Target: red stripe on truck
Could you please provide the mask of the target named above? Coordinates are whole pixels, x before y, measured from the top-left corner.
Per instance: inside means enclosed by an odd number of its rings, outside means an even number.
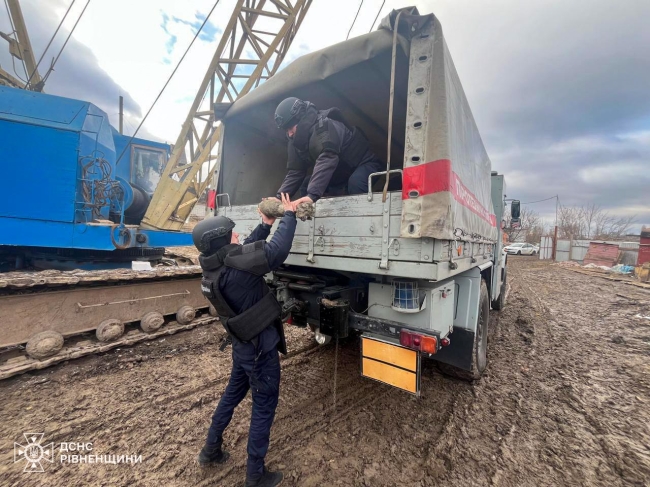
[[[496,216],[483,207],[475,196],[462,182],[456,173],[452,170],[451,161],[447,159],[442,159],[403,169],[402,199],[410,199],[409,193],[416,192],[420,196],[446,191],[451,193],[455,200],[494,227],[496,227]]]

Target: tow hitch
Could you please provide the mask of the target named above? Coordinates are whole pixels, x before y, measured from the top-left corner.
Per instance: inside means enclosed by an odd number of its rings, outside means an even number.
[[[320,299],[320,333],[332,337],[347,338],[349,334],[348,312],[349,308],[349,301],[345,299],[331,300],[324,298]]]

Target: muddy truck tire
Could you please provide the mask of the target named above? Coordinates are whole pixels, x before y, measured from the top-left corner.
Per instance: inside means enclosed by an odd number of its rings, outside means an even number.
[[[477,324],[472,353],[472,361],[471,370],[465,370],[443,363],[438,363],[439,368],[444,374],[461,379],[471,381],[477,380],[481,377],[487,366],[487,346],[490,300],[487,285],[483,278],[481,282],[479,308],[479,314],[477,318]]]
[[[501,286],[500,293],[499,297],[491,302],[492,309],[498,311],[502,310],[505,304],[505,296],[507,288],[507,269],[504,268],[503,271],[504,275],[503,276],[503,281]]]

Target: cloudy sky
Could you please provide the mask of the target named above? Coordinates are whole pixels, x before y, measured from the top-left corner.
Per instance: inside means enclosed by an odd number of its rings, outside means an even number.
[[[558,194],[562,205],[599,204],[618,216],[636,215],[638,225],[650,225],[650,55],[650,0],[452,0],[416,1],[386,0],[380,18],[394,8],[416,4],[422,14],[432,12],[441,20],[447,42],[494,168],[506,174],[509,195],[527,203]],[[153,101],[215,0],[92,0],[46,86],[46,92],[93,101],[107,112],[117,126],[118,95],[124,95],[127,114],[126,133],[131,133]],[[174,142],[236,0],[221,0],[202,33],[139,134]],[[359,0],[315,0],[289,53],[290,59],[344,40],[360,4]],[[37,59],[72,0],[22,0],[23,10]],[[367,33],[383,0],[365,0],[350,36]],[[43,63],[40,72],[59,49],[87,0],[77,0]],[[555,201],[530,206],[553,221]],[[0,65],[12,72],[5,42],[0,39]],[[0,10],[0,31],[10,31],[5,10]]]

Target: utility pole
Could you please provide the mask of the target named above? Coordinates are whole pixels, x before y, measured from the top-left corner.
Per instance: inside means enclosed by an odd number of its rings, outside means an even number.
[[[123,110],[123,96],[119,95],[119,133],[123,135],[123,115],[124,117]]]
[[[555,227],[554,231],[553,248],[553,261],[556,261],[557,244],[558,236],[558,213],[559,199],[559,195],[555,195],[556,203],[556,210]]]

